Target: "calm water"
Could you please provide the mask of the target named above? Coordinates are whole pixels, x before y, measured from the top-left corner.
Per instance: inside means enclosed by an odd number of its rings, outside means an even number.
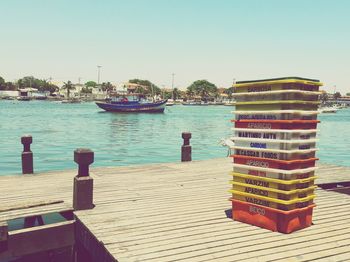
[[[80,147],[86,147],[92,149],[95,153],[95,161],[94,166],[115,166],[146,163],[173,162],[180,161],[180,149],[182,141],[181,132],[186,131],[192,132],[193,159],[200,160],[226,156],[227,150],[218,143],[220,139],[231,136],[230,123],[232,107],[218,106],[199,107],[175,106],[167,108],[164,114],[119,114],[102,112],[94,103],[70,104],[63,104],[54,102],[40,101],[21,102],[1,100],[0,105],[0,174],[12,174],[21,172],[20,156],[22,149],[20,138],[23,134],[31,134],[33,138],[32,150],[35,158],[35,171],[43,171],[76,168],[73,158],[73,150]],[[344,109],[335,114],[321,115],[319,151],[317,156],[324,162],[350,166],[350,138],[347,133],[350,128],[350,109]]]

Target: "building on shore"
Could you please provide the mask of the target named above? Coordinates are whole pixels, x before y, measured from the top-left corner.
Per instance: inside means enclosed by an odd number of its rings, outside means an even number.
[[[19,96],[19,91],[17,90],[0,90],[0,98],[15,98]]]

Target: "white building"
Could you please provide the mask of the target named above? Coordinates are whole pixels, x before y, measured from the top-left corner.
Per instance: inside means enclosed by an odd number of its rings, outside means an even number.
[[[15,90],[17,91],[5,90],[0,90],[0,97],[18,97],[19,95],[19,91]]]
[[[25,88],[19,89],[19,96],[31,97],[35,97],[35,93],[39,92],[38,91],[38,89],[29,87],[30,88]]]

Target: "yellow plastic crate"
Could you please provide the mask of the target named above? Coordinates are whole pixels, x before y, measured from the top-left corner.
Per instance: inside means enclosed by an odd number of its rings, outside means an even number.
[[[239,191],[272,198],[286,200],[292,200],[298,198],[303,198],[314,194],[314,191],[317,186],[313,186],[301,189],[289,190],[289,191],[260,186],[249,184],[241,183],[233,181],[229,181],[232,185],[232,190],[229,192],[235,191]]]
[[[320,92],[316,92],[297,90],[279,90],[275,91],[254,92],[240,93],[234,93],[233,96],[238,104],[239,102],[256,101],[261,101],[286,100],[310,101],[317,101],[319,96],[319,95],[323,94]]]
[[[284,77],[286,78],[265,79],[261,80],[245,81],[240,81],[234,84],[235,93],[250,92],[262,92],[266,91],[287,90],[297,90],[314,91],[318,91],[320,86],[324,85],[317,80],[312,79],[308,79],[296,77]]]
[[[314,182],[316,178],[316,176],[301,179],[287,180],[279,179],[264,177],[257,176],[232,172],[231,173],[232,177],[233,175],[233,182],[235,182],[245,184],[273,189],[288,191],[291,191],[299,189],[308,188],[314,186]]]
[[[251,203],[258,205],[274,208],[282,210],[293,210],[293,209],[305,207],[310,205],[313,204],[313,200],[316,196],[313,194],[303,198],[297,198],[290,200],[283,200],[269,197],[252,194],[235,190],[229,190],[232,194],[232,199],[238,200]]]
[[[311,101],[289,100],[272,100],[270,101],[259,101],[237,102],[236,105],[236,110],[239,111],[270,110],[295,110],[296,108],[299,110],[306,110],[313,111],[317,110],[320,103],[319,101]]]
[[[315,167],[311,167],[298,169],[287,170],[283,169],[272,168],[268,168],[256,166],[251,166],[243,164],[238,164],[234,163],[233,166],[233,171],[237,173],[246,174],[255,176],[272,178],[277,179],[290,180],[301,179],[310,177],[314,176],[315,171],[319,168]]]

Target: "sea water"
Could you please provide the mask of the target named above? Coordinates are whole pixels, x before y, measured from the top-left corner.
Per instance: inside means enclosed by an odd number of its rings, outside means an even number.
[[[21,153],[23,149],[20,140],[21,135],[29,134],[33,136],[33,143],[31,147],[34,154],[34,168],[36,172],[77,168],[73,158],[73,153],[76,148],[89,148],[95,152],[95,158],[94,167],[103,166],[120,166],[149,163],[174,162],[179,162],[182,142],[181,133],[187,131],[192,133],[191,143],[193,160],[200,160],[223,157],[227,157],[227,148],[222,146],[219,141],[232,135],[230,119],[234,118],[231,112],[234,108],[229,106],[189,106],[177,105],[167,108],[163,114],[153,114],[141,113],[125,114],[104,112],[93,103],[69,104],[47,101],[14,101],[0,100],[0,175],[21,173]],[[348,135],[350,128],[350,109],[343,109],[334,114],[323,114],[318,117],[322,122],[319,126],[319,141],[317,145],[320,149],[317,154],[321,162],[350,166],[350,154],[349,149],[350,139]]]

